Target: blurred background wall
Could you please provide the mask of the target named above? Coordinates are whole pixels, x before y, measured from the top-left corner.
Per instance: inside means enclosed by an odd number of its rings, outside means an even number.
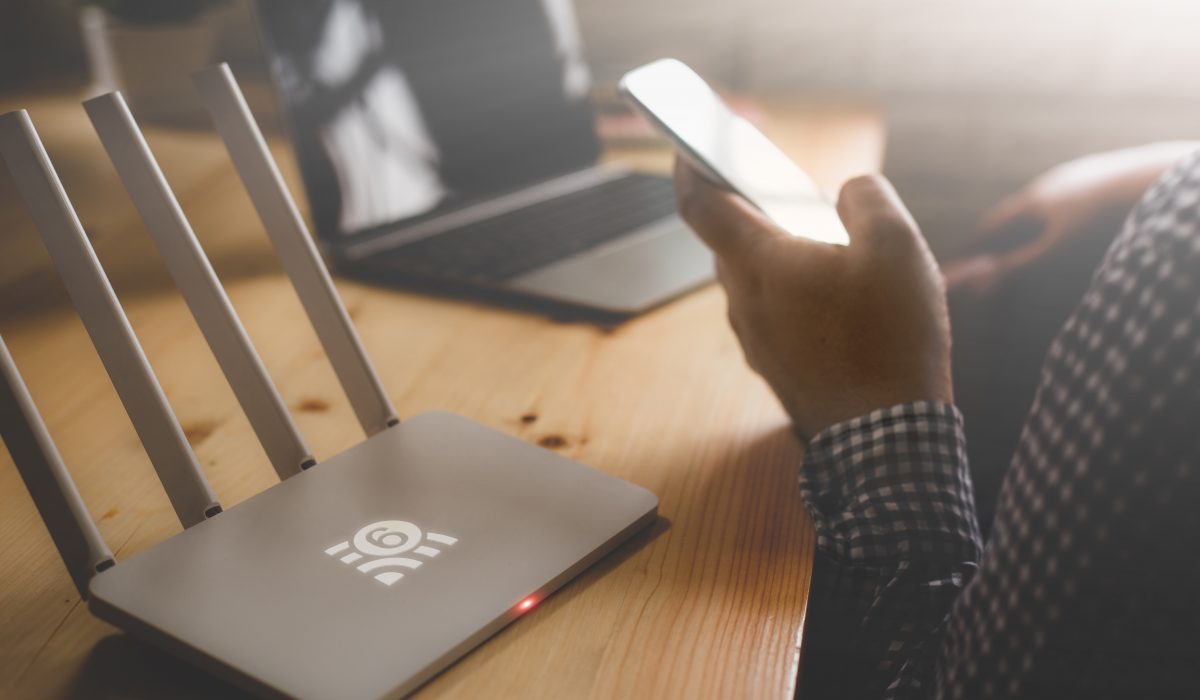
[[[889,127],[886,169],[939,249],[951,248],[985,207],[1049,165],[1091,151],[1164,138],[1200,138],[1200,3],[1193,0],[575,0],[595,77],[608,82],[638,62],[665,55],[679,56],[726,87],[740,91],[831,98],[876,103],[884,109]],[[64,0],[4,0],[0,8],[0,86],[83,76],[85,68],[72,6]],[[238,0],[209,20],[219,26],[221,56],[253,64],[255,46],[243,0]]]
[[[931,238],[946,248],[972,227],[982,209],[1045,168],[1086,152],[1158,139],[1200,137],[1200,3],[1193,0],[639,0],[582,0],[578,6],[597,75],[607,78],[642,59],[673,53],[734,87],[751,91],[790,92],[878,102],[886,111],[888,128],[886,168]]]

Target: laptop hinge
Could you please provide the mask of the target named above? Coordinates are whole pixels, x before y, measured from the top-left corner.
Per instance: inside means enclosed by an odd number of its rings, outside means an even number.
[[[359,260],[379,252],[487,219],[601,184],[626,175],[631,171],[621,166],[609,165],[594,165],[582,170],[575,171],[501,196],[473,204],[437,217],[406,227],[396,229],[373,239],[346,245],[339,253],[346,260]]]

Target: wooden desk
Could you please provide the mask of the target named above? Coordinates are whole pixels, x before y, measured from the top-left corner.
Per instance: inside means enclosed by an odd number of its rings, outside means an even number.
[[[791,697],[810,573],[813,536],[794,482],[800,452],[780,409],[761,381],[749,372],[725,320],[723,293],[713,285],[613,329],[563,322],[522,312],[339,281],[339,288],[401,416],[433,409],[449,409],[647,487],[661,497],[661,521],[424,687],[425,697]],[[178,532],[178,524],[80,323],[66,298],[6,172],[0,167],[0,327],[69,466],[118,561]],[[133,323],[213,486],[227,508],[273,484],[275,477],[73,96],[52,96],[0,101],[0,111],[28,106]],[[77,596],[6,452],[0,469],[0,697],[225,697],[231,689],[93,619]],[[363,438],[220,145],[211,134],[150,130],[150,141],[252,337],[318,459],[327,458]],[[883,144],[881,122],[872,110],[770,102],[768,131],[827,187],[878,165]],[[666,168],[670,154],[656,151],[613,155],[652,168]],[[289,174],[291,158],[278,149]]]

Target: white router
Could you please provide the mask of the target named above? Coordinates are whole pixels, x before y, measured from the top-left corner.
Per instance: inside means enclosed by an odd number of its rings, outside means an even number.
[[[228,66],[202,71],[195,79],[279,256],[368,437],[365,441],[319,464],[312,459],[121,96],[115,92],[86,102],[87,113],[282,482],[224,513],[196,461],[25,111],[0,115],[0,150],[183,526],[183,532],[117,565],[103,542],[1,340],[0,427],[3,437],[80,593],[96,616],[264,697],[390,699],[410,693],[656,518],[657,498],[647,490],[451,414],[429,413],[398,421]]]

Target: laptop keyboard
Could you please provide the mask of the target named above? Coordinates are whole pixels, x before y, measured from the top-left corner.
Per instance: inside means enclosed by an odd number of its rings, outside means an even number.
[[[480,283],[498,283],[593,247],[673,214],[676,208],[671,179],[638,173],[631,173],[599,184],[409,243],[382,254],[388,267],[422,277],[450,278]]]

